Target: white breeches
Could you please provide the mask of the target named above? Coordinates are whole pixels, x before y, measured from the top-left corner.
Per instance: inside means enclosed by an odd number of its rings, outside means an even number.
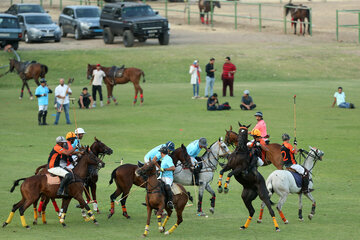
[[[48,105],[39,105],[39,111],[47,111]]]
[[[262,166],[264,163],[262,159],[258,157],[257,162],[257,166]]]
[[[71,163],[67,166],[65,167],[72,170],[74,167],[75,166]]]
[[[58,176],[65,177],[65,175],[69,173],[69,172],[64,169],[60,167],[56,167],[48,169],[48,173],[49,172],[53,174]]]
[[[172,186],[173,182],[173,179],[168,177],[162,177],[161,180],[166,184]]]
[[[305,171],[303,167],[301,165],[297,164],[293,164],[290,168],[294,169],[295,171],[302,175],[304,175]]]

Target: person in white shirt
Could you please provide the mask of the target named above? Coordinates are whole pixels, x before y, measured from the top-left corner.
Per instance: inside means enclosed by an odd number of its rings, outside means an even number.
[[[201,69],[199,65],[199,61],[197,60],[196,59],[190,67],[189,73],[191,76],[191,80],[190,82],[193,86],[193,95],[192,99],[199,98],[199,93],[200,75]],[[195,89],[196,87],[196,91]]]
[[[98,63],[95,70],[93,70],[92,77],[92,81],[91,79],[92,85],[92,93],[94,102],[92,107],[96,107],[96,92],[98,92],[100,97],[100,104],[102,108],[103,106],[103,101],[102,90],[102,86],[103,78],[107,76],[106,75],[101,69],[101,65],[99,64]]]
[[[62,77],[59,81],[60,85],[58,85],[55,89],[55,93],[56,99],[57,109],[60,109],[62,104],[62,109],[64,110],[67,124],[71,124],[69,116],[69,95],[73,94],[72,93],[71,89],[67,86],[69,85],[64,84],[64,80]],[[58,124],[61,112],[62,111],[58,111],[56,115],[56,119],[55,120],[54,125],[57,125]]]
[[[338,90],[338,92],[335,92],[334,97],[334,101],[332,105],[332,107],[334,107],[336,102],[338,107],[343,108],[355,108],[353,104],[345,101],[345,92],[342,91],[342,87],[339,87]]]

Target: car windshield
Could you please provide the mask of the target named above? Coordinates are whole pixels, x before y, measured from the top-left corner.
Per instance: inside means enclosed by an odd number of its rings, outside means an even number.
[[[26,23],[29,24],[51,24],[53,23],[50,17],[51,16],[27,16],[25,19]]]
[[[18,20],[15,18],[4,17],[0,17],[0,28],[19,28]]]
[[[18,11],[18,13],[43,13],[45,12],[43,8],[39,5],[20,5]]]
[[[128,18],[134,17],[151,16],[152,16],[156,15],[152,8],[149,6],[141,6],[139,7],[128,7],[123,9],[122,12],[123,17],[130,17]]]
[[[93,8],[82,8],[80,9],[76,9],[76,14],[77,18],[96,18],[100,16],[100,12],[99,9]]]

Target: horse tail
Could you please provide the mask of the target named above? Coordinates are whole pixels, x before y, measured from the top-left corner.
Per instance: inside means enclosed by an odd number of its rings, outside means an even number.
[[[191,202],[193,202],[193,198],[190,193],[191,192],[187,192],[188,197]]]
[[[39,166],[35,171],[35,175],[37,175],[41,169],[45,168],[47,164],[46,164]]]
[[[116,176],[116,172],[117,168],[115,169],[114,169],[111,175],[111,180],[110,178],[109,184],[110,186],[113,182],[113,180]]]
[[[48,71],[48,67],[47,66],[42,64],[41,67],[41,72],[40,77],[44,78]]]
[[[20,179],[19,179],[15,181],[14,182],[14,183],[11,189],[10,190],[11,194],[19,184],[20,181],[27,179],[28,178],[22,178]]]
[[[145,74],[142,70],[141,76],[142,74],[143,79],[143,83],[145,83]]]

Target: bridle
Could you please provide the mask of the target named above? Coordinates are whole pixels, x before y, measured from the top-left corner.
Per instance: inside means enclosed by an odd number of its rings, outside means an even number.
[[[210,154],[212,155],[216,162],[220,162],[219,161],[220,158],[225,158],[225,156],[226,156],[230,154],[228,150],[227,152],[226,149],[220,144],[223,142],[219,141],[216,143],[219,145],[219,149],[217,153],[218,158],[217,156],[216,158],[215,154],[211,151],[211,147],[209,153],[207,156],[207,161],[203,160],[202,161],[204,164],[206,166],[202,169],[210,168],[211,172],[213,172],[217,170],[217,163],[214,164],[211,160],[210,162]],[[226,152],[227,154],[227,155],[221,156],[220,155],[220,151]],[[203,156],[202,159],[204,159]]]
[[[314,158],[313,162],[314,161],[312,168],[308,170],[310,173],[315,166],[318,160],[321,160],[321,156],[318,155],[318,149],[314,150],[315,149],[311,149],[310,152],[305,151],[306,150],[301,151],[301,155],[299,155],[304,157],[303,152],[304,152],[308,155],[307,156],[304,162],[304,164],[306,160],[308,157],[312,157]]]

